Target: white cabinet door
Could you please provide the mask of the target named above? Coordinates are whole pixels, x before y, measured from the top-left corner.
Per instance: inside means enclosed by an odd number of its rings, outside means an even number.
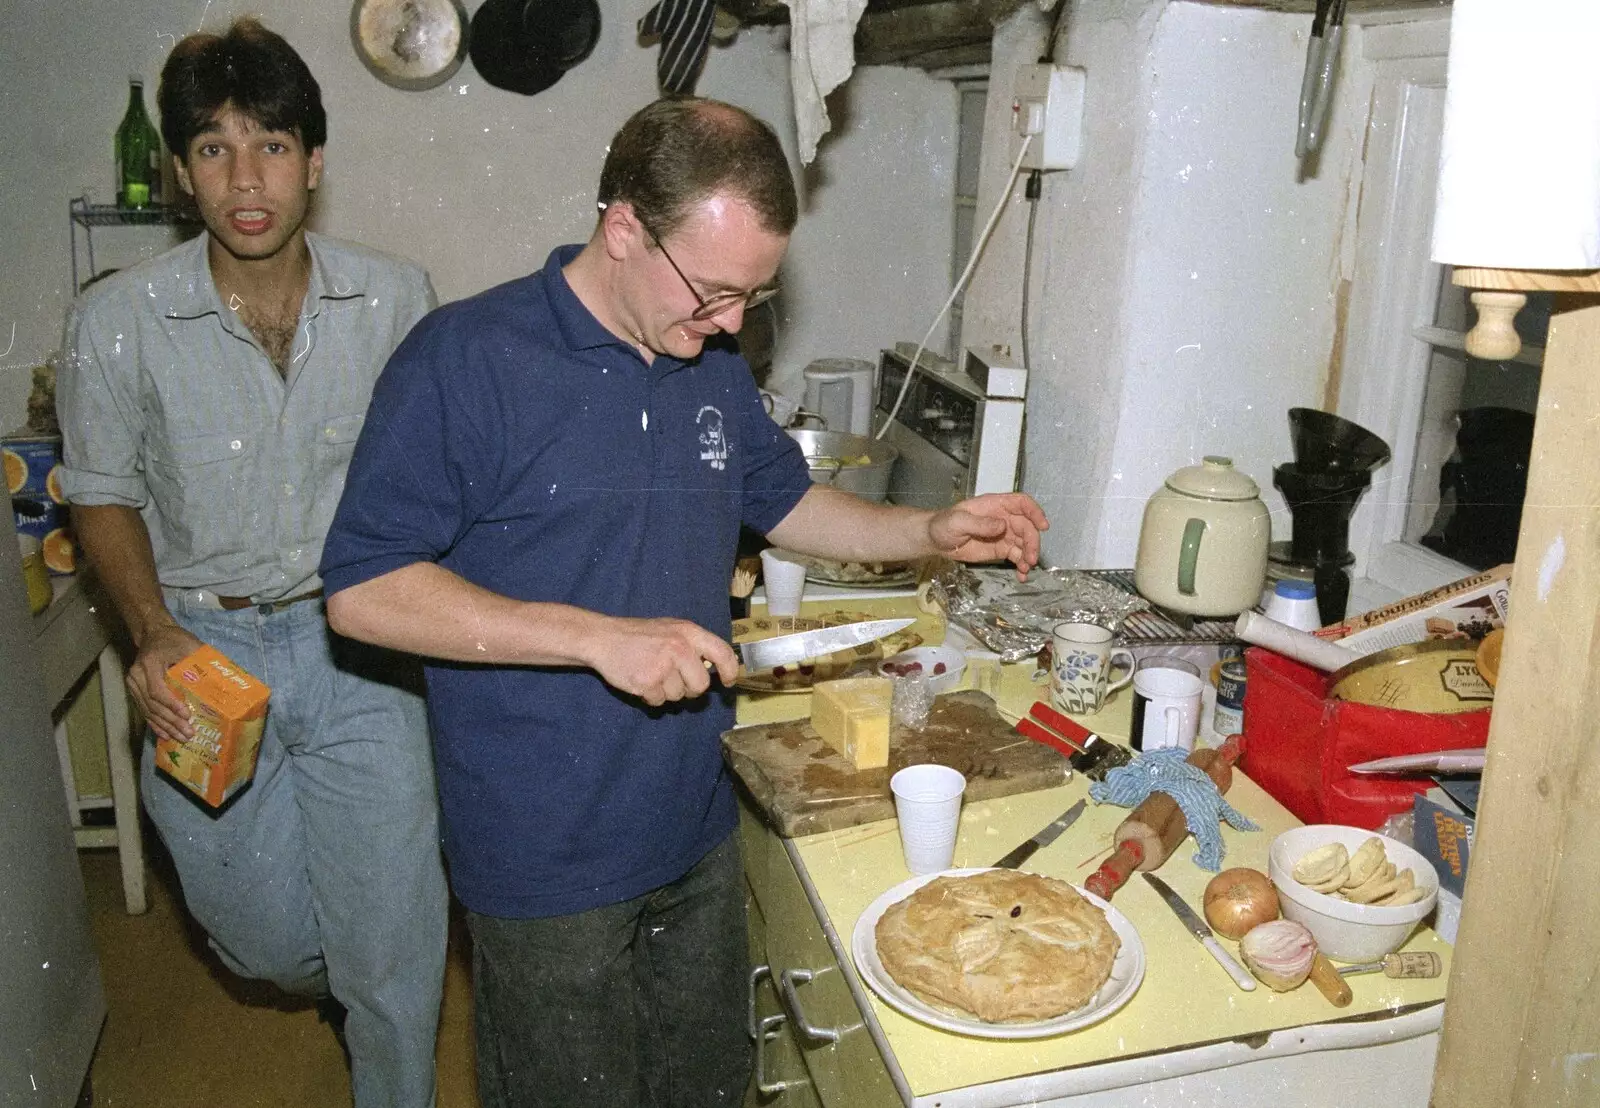
[[[42,678],[34,651],[34,622],[28,611],[11,515],[0,528],[0,938],[0,993],[4,1010],[0,1029],[0,1101],[38,1108],[69,1108],[78,1100],[106,1008],[76,849],[72,838]]]

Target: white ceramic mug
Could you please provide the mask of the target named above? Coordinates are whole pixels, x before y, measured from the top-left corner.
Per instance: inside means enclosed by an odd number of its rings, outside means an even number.
[[[1130,650],[1112,647],[1112,632],[1093,623],[1066,622],[1055,625],[1052,632],[1050,686],[1052,704],[1063,713],[1079,715],[1092,714],[1100,710],[1108,693],[1126,686],[1133,680],[1136,663]],[[1120,663],[1128,672],[1112,683],[1109,679],[1110,668]]]
[[[1133,749],[1146,751],[1170,747],[1192,750],[1198,731],[1203,682],[1196,667],[1181,659],[1157,656],[1144,659],[1133,676],[1134,700],[1130,734]]]

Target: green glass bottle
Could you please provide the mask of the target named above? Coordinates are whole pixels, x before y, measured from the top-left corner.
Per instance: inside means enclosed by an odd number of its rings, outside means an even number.
[[[128,107],[116,133],[114,144],[116,167],[116,201],[119,207],[142,208],[161,204],[161,140],[144,107],[142,78],[133,75],[130,79]]]

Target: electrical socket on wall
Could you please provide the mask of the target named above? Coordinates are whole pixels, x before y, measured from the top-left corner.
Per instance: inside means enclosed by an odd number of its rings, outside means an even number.
[[[1029,64],[1018,67],[1014,86],[1011,155],[1014,161],[1025,137],[1031,133],[1034,137],[1021,163],[1022,168],[1041,171],[1070,169],[1076,165],[1081,153],[1086,79],[1086,71],[1078,67],[1046,64]]]

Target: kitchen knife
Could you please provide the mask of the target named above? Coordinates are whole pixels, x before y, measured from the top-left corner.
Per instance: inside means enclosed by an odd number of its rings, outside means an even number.
[[[915,617],[864,621],[782,635],[734,645],[734,649],[746,671],[757,672],[807,659],[820,657],[881,639],[914,623]]]
[[[1219,943],[1209,925],[1172,889],[1160,878],[1148,871],[1141,875],[1160,895],[1192,934],[1199,940],[1242,990],[1255,991],[1256,981]]]
[[[1040,848],[1051,843],[1080,816],[1086,805],[1086,799],[1080,799],[1060,816],[1041,830],[1030,839],[1019,846],[994,863],[994,868],[1017,868]]]
[[[1134,755],[1132,751],[1106,740],[1044,702],[1034,702],[1029,711],[1031,722],[1041,725],[1053,734],[1043,737],[1019,725],[1018,731],[1054,747],[1067,753],[1074,768],[1092,780],[1103,780],[1110,769],[1130,763]],[[1055,740],[1064,739],[1065,743]]]

